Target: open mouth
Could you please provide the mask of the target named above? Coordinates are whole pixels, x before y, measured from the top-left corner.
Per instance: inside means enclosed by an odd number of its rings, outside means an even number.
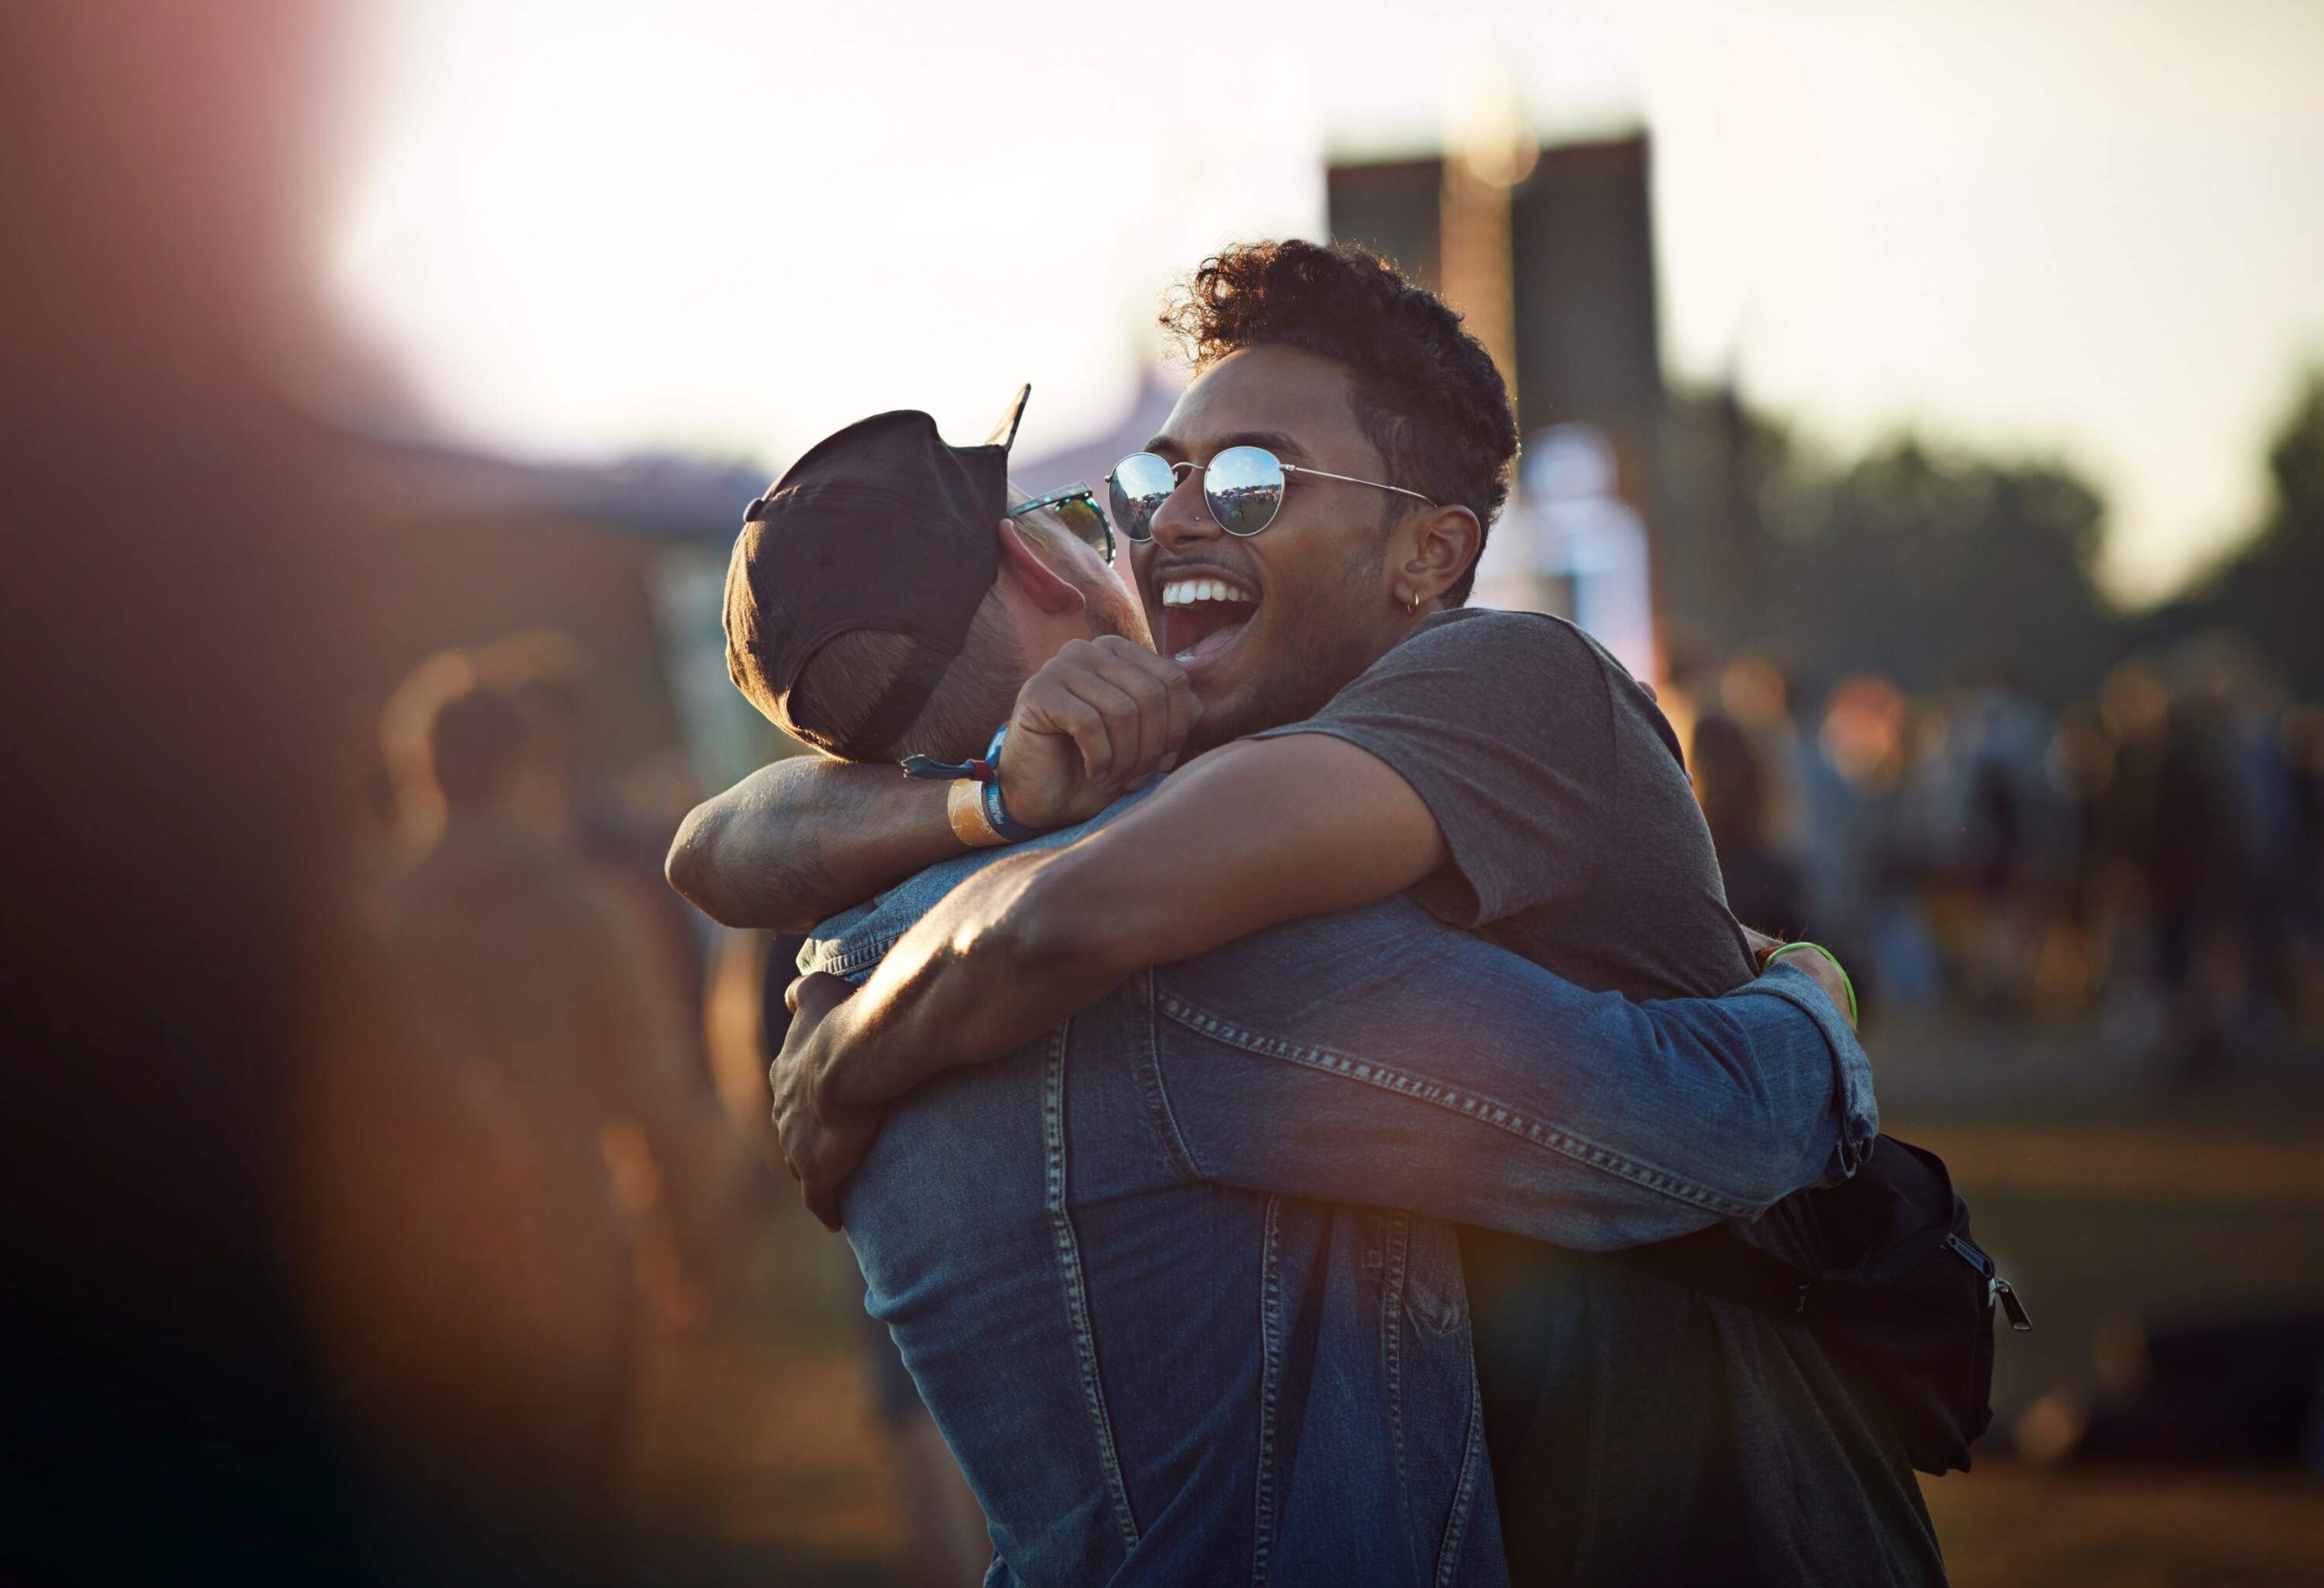
[[[1188,668],[1214,659],[1235,643],[1257,608],[1258,597],[1238,581],[1216,577],[1170,578],[1163,584],[1164,651]]]

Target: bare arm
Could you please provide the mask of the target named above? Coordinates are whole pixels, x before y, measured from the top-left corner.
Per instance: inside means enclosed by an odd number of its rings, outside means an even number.
[[[802,756],[768,765],[688,814],[665,864],[669,883],[707,914],[725,925],[801,932],[964,850],[946,817],[946,784],[904,778],[896,766]],[[1060,827],[1087,819],[1171,761],[1200,712],[1181,668],[1124,638],[1067,644],[1026,682],[1017,700],[1000,771],[1003,793],[1012,816],[1035,828]]]
[[[777,1130],[819,1216],[836,1226],[836,1189],[871,1139],[883,1104],[939,1070],[1003,1056],[1099,1000],[1125,976],[1146,966],[1182,961],[1281,922],[1352,907],[1398,893],[1433,873],[1447,858],[1443,836],[1423,801],[1395,771],[1354,745],[1323,735],[1239,742],[1193,763],[1137,808],[1065,849],[1008,857],[962,883],[898,942],[857,994],[832,977],[809,978],[793,990],[803,1012],[812,1007],[771,1071]],[[1837,981],[1815,978],[1839,1009]]]
[[[729,926],[801,932],[926,868],[963,852],[945,816],[946,784],[904,778],[893,765],[851,764],[806,755],[770,764],[695,808],[684,821],[665,863],[670,884],[712,918]]]
[[[1385,898],[1423,880],[1445,860],[1444,843],[1426,805],[1401,776],[1368,753],[1334,737],[1304,735],[1230,745],[1188,766],[1135,811],[1066,849],[1002,860],[961,884],[898,942],[861,992],[834,1011],[803,1059],[820,1110],[876,1108],[941,1069],[998,1058],[1096,1001],[1134,969],[1190,957],[1271,925]]]
[[[899,941],[862,991],[824,1023],[807,1062],[818,1108],[876,1109],[942,1069],[999,1058],[1099,1000],[1133,970],[1192,957],[1267,927],[1385,898],[1420,883],[1446,861],[1444,839],[1423,801],[1396,772],[1367,752],[1336,737],[1306,734],[1232,744],[1188,765],[1137,810],[1065,849],[1004,859],[963,883]]]

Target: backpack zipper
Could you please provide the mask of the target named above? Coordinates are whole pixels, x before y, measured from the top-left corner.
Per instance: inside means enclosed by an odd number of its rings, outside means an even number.
[[[1990,1257],[1965,1238],[1956,1234],[1948,1236],[1946,1245],[1987,1280],[1987,1303],[1989,1307],[1998,1304],[2008,1318],[2014,1332],[2030,1332],[2033,1327],[2028,1313],[2009,1282],[1998,1274],[1997,1266]]]
[[[1976,1270],[1981,1277],[1991,1279],[1995,1276],[1996,1266],[1987,1254],[1959,1234],[1947,1236],[1947,1246]]]

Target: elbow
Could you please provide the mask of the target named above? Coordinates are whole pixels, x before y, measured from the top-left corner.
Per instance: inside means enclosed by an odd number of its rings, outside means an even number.
[[[1819,1182],[1823,1160],[1835,1128],[1829,1110],[1784,1107],[1780,1099],[1762,1094],[1753,1099],[1743,1118],[1737,1120],[1733,1139],[1738,1149],[1733,1195],[1750,1208],[1749,1217],[1756,1219],[1789,1195]]]
[[[705,803],[691,811],[681,824],[665,858],[665,877],[672,888],[711,919],[727,926],[738,924],[723,907],[712,860],[720,818],[714,803]]]

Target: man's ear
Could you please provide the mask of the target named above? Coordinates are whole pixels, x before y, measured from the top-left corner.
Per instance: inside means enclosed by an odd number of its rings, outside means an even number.
[[[1001,552],[1001,577],[1023,595],[1038,610],[1053,615],[1081,611],[1087,607],[1087,597],[1081,589],[1055,572],[1029,543],[1013,519],[1003,518],[997,528]]]
[[[1474,513],[1465,507],[1437,507],[1418,517],[1410,528],[1407,557],[1400,571],[1421,597],[1432,600],[1444,593],[1475,562],[1481,548],[1483,529]]]

